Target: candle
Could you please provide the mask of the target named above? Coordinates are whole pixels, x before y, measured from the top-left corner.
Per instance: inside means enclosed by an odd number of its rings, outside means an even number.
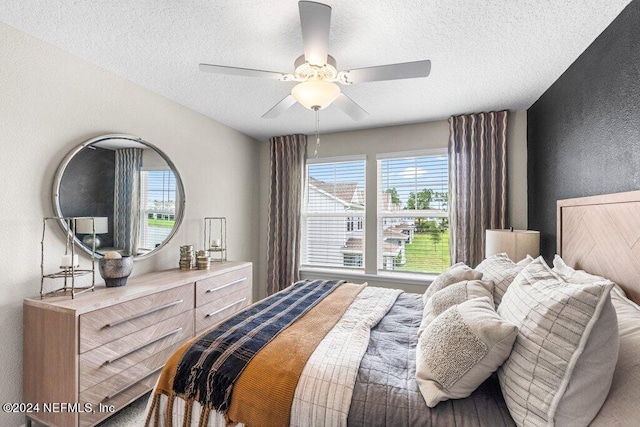
[[[73,265],[72,262],[72,256],[70,255],[63,255],[61,259],[61,262],[60,266],[63,267],[68,267],[77,266],[79,262],[79,260],[78,255],[73,255]]]
[[[212,247],[220,247],[221,243],[221,240],[219,239],[214,239],[212,242]]]
[[[118,259],[122,258],[121,254],[117,252],[113,251],[109,251],[111,252],[106,252],[104,255],[104,259]]]

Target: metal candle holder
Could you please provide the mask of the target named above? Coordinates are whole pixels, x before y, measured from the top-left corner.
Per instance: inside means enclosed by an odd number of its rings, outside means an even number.
[[[76,246],[81,244],[79,240],[74,233],[77,219],[91,219],[93,222],[93,237],[95,238],[95,222],[94,217],[45,217],[43,220],[43,230],[41,244],[41,282],[40,295],[41,299],[48,296],[71,295],[72,299],[77,295],[89,291],[93,291],[95,287],[95,239],[91,249],[91,269],[81,269],[75,264]],[[60,270],[56,272],[48,274],[44,274],[44,248],[47,224],[51,220],[64,223],[66,231],[66,242],[65,255],[71,255],[71,266],[60,266]],[[45,279],[63,279],[63,286],[53,291],[44,293],[44,285]],[[91,285],[83,287],[75,287],[75,278],[89,274],[92,275]]]
[[[208,252],[212,261],[222,262],[227,260],[227,240],[226,217],[204,217],[204,250]]]

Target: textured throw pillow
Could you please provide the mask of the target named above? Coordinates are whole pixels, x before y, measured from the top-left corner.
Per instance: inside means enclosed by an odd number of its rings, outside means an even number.
[[[518,425],[553,425],[572,426],[587,425],[598,412],[608,393],[617,357],[618,339],[617,323],[611,302],[610,293],[613,283],[606,280],[584,284],[569,284],[550,269],[544,260],[540,257],[523,269],[507,290],[497,311],[506,320],[518,325],[519,331],[511,355],[498,371],[501,388],[512,417]]]
[[[434,279],[423,295],[423,301],[426,305],[427,300],[436,292],[452,284],[465,280],[475,280],[482,279],[482,273],[479,272],[462,263],[457,263],[447,269]]]
[[[434,408],[440,401],[467,397],[491,375],[504,361],[509,355],[518,331],[516,326],[500,318],[495,310],[492,298],[488,297],[475,298],[449,308],[439,315],[425,330],[418,340],[416,351],[416,380],[427,405]]]
[[[518,274],[524,267],[518,265],[511,260],[505,253],[501,253],[490,256],[481,262],[475,269],[483,274],[482,279],[494,281],[494,303],[496,308],[498,307],[504,294],[509,286]]]
[[[493,299],[493,282],[489,281],[473,280],[466,280],[448,286],[434,293],[427,301],[424,307],[423,318],[418,333],[419,336],[433,320],[444,311],[452,306],[459,304],[471,299],[485,296]]]

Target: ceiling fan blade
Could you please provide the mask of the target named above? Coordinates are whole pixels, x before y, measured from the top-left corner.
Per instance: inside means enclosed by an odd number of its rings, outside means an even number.
[[[261,117],[264,118],[269,118],[269,119],[278,117],[280,115],[288,109],[297,102],[293,96],[289,94],[278,103],[274,106]]]
[[[306,61],[313,65],[317,65],[321,66],[327,63],[328,48],[331,13],[331,7],[324,4],[308,1],[299,1],[299,9],[301,24],[304,49],[304,54]]]
[[[369,113],[361,107],[350,98],[343,93],[340,94],[332,103],[342,110],[354,120],[358,121],[369,115]]]
[[[270,79],[281,79],[286,75],[283,73],[243,68],[206,64],[201,63],[199,66],[200,71],[205,72],[220,74],[265,78]]]
[[[431,60],[418,61],[362,68],[350,70],[346,72],[346,78],[348,83],[358,83],[376,81],[403,79],[426,77],[430,74],[431,64]]]

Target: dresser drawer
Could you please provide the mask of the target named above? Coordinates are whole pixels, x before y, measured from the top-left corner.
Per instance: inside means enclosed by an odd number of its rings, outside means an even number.
[[[88,412],[80,414],[80,426],[94,425],[97,421],[110,415],[109,413],[99,412],[99,404],[105,405],[113,405],[116,412],[117,411],[153,387],[165,362],[182,344],[177,343],[157,353],[153,356],[143,361],[97,385],[79,394],[79,401],[83,405],[90,402],[95,413]]]
[[[110,377],[150,357],[160,351],[174,344],[183,342],[192,337],[194,333],[194,320],[192,311],[188,311],[133,333],[81,354],[79,363],[80,371],[79,387],[82,392],[104,381]]]
[[[195,326],[197,335],[203,330],[234,314],[250,304],[251,300],[250,294],[247,289],[240,289],[233,293],[219,298],[217,300],[196,308],[196,321]]]
[[[79,323],[80,333],[79,350],[81,354],[87,351],[144,328],[158,323],[169,318],[192,309],[194,305],[194,299],[193,284],[189,284],[157,293],[152,295],[128,301],[81,315]]]
[[[215,276],[196,282],[196,307],[198,307],[234,293],[242,289],[248,289],[249,297],[251,293],[252,271],[251,267],[246,267]]]

